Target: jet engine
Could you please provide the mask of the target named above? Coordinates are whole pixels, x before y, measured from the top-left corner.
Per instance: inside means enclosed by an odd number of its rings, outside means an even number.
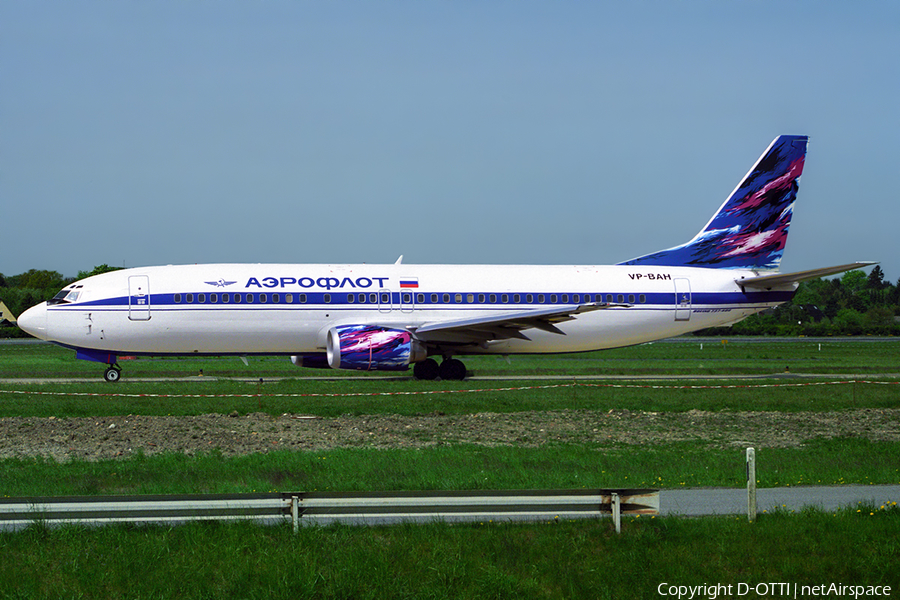
[[[333,368],[360,370],[406,370],[410,363],[419,362],[427,357],[426,348],[407,331],[374,325],[343,325],[330,328],[327,335],[326,352],[328,365]]]

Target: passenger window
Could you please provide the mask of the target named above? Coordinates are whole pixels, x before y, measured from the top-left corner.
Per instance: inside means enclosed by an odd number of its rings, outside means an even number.
[[[462,303],[462,294],[456,294],[455,297],[455,303]]]
[[[448,294],[443,294],[443,298],[442,299],[443,303],[449,303],[450,301],[450,295]]]
[[[326,293],[327,294],[323,294],[323,303],[329,304],[330,302],[331,304],[331,295]]]
[[[480,303],[484,303],[486,299],[486,296],[483,294],[479,294],[478,297],[478,302]]]
[[[438,294],[431,294],[431,303],[433,304],[437,304],[438,302]]]
[[[424,294],[420,293],[419,292],[416,296],[416,301],[418,304],[422,304],[425,302],[424,298],[425,298]]]
[[[550,303],[557,303],[558,300],[556,299],[558,298],[556,294],[551,294],[550,297]]]
[[[200,293],[199,295],[198,293],[198,303],[205,303],[206,301],[206,296],[204,293]]]
[[[474,294],[468,294],[467,297],[467,303],[474,303]]]
[[[285,297],[285,302],[289,304],[292,304],[293,302],[293,294],[286,294]]]
[[[230,296],[228,293],[224,293],[223,295],[222,293],[222,302],[225,303],[229,303],[230,301]]]
[[[617,302],[622,303],[624,302],[624,295],[622,294],[618,294],[617,297]]]
[[[628,297],[628,302],[632,304],[635,302],[635,296],[632,294],[631,293]]]
[[[561,302],[564,303],[568,303],[568,294],[565,294],[561,295]]]
[[[210,303],[217,303],[218,301],[218,295],[214,293],[212,293],[211,295],[210,293],[209,299]]]
[[[272,302],[276,304],[280,303],[280,294],[276,293],[272,295]]]
[[[580,295],[578,294],[574,294],[573,297],[573,303],[580,303]]]
[[[521,297],[519,294],[515,294],[513,297],[513,302],[518,304],[519,303],[521,302]]]
[[[249,293],[246,295],[246,299],[247,303],[253,303],[254,301],[254,295]]]
[[[351,304],[355,302],[355,296],[352,294],[347,294],[347,302]]]
[[[390,304],[390,295],[387,293],[381,293],[381,303],[385,305]]]
[[[378,303],[377,302],[377,296],[375,293],[371,293],[369,296],[369,303],[374,304]]]
[[[501,296],[501,300],[503,303],[507,303],[509,302],[509,298],[508,294],[502,294]]]
[[[307,295],[305,294],[299,294],[298,297],[298,302],[302,304],[308,303],[307,302]]]
[[[639,297],[639,302],[641,303],[645,303],[646,301],[646,297],[644,294],[640,294]]]
[[[182,295],[179,293],[175,293],[174,296],[173,301],[174,299],[174,303],[179,304],[182,302]]]
[[[495,303],[497,302],[497,298],[496,294],[490,294],[489,298],[490,302],[491,303]]]
[[[268,298],[267,294],[260,294],[259,299],[260,303],[267,303],[268,299]]]
[[[186,303],[191,304],[194,302],[194,297],[193,293],[189,293],[187,294],[186,295]]]
[[[527,294],[526,297],[526,302],[529,303],[533,303],[533,295],[531,294]]]
[[[234,295],[234,303],[241,303],[242,299],[242,298],[241,294],[237,293],[235,294]]]
[[[366,294],[362,293],[361,292],[358,296],[359,303],[365,303],[366,301]]]
[[[412,303],[412,294],[408,292],[404,292],[402,298],[402,302],[406,304]]]
[[[544,303],[545,301],[545,297],[543,294],[539,294],[538,297],[538,303]]]
[[[611,294],[607,294],[606,297],[606,301],[609,303],[613,302],[613,295]]]

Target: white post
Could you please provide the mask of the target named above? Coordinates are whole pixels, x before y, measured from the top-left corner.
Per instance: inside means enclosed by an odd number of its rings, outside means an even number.
[[[757,515],[757,499],[756,476],[756,468],[755,449],[751,447],[746,449],[747,481],[748,505],[748,518],[749,522],[755,522]]]
[[[291,510],[293,526],[293,530],[295,534],[298,533],[299,527],[299,501],[298,496],[292,496],[291,501]]]
[[[611,500],[613,517],[616,533],[621,533],[621,509],[620,498],[617,492],[611,492]]]

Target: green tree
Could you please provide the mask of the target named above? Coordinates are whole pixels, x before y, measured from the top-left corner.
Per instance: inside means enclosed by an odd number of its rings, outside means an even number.
[[[10,283],[10,287],[41,289],[60,289],[72,281],[55,271],[41,270],[31,269],[25,273],[9,278]]]
[[[79,271],[76,279],[79,280],[84,279],[91,276],[114,271],[121,270],[121,267],[112,267],[107,264],[103,264],[94,267],[91,271]]]

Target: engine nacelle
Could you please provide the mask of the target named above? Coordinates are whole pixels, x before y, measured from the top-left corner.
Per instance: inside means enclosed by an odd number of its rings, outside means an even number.
[[[425,359],[427,355],[426,348],[407,331],[372,325],[344,325],[333,327],[328,331],[326,347],[328,365],[336,369],[373,370],[407,370],[410,363],[417,362]]]

